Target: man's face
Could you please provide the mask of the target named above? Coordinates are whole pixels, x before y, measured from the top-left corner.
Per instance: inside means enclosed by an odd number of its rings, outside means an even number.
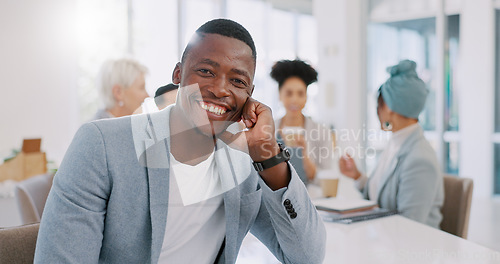
[[[240,120],[243,107],[253,91],[253,80],[255,68],[255,64],[250,46],[239,40],[216,34],[206,34],[197,38],[188,53],[183,63],[179,63],[174,70],[173,83],[180,83],[176,105],[181,108],[187,121],[204,135],[211,136],[220,134],[232,123]]]

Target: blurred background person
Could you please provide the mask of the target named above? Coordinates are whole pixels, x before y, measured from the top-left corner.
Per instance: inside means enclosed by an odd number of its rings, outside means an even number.
[[[149,97],[145,99],[141,106],[134,111],[133,114],[150,113],[156,112],[163,109],[172,104],[175,104],[176,100],[178,85],[177,85],[171,83],[166,85],[162,86],[156,90],[154,98]]]
[[[279,97],[286,110],[286,114],[281,118],[275,121],[278,140],[284,142],[290,149],[292,153],[291,161],[304,182],[308,183],[314,180],[319,170],[326,170],[332,168],[333,158],[333,140],[331,131],[324,126],[315,122],[309,117],[305,116],[302,112],[307,102],[307,87],[311,84],[317,81],[317,71],[304,61],[298,60],[282,60],[275,63],[270,74],[273,79],[278,82]]]
[[[382,154],[374,171],[370,178],[360,172],[357,168],[353,159],[348,155],[340,159],[339,164],[341,173],[355,180],[358,188],[363,194],[366,199],[376,201],[380,207],[399,211],[401,215],[416,221],[438,228],[442,218],[440,210],[444,200],[443,177],[442,177],[435,152],[424,136],[423,131],[418,122],[418,116],[424,107],[428,91],[425,84],[418,76],[416,72],[416,62],[405,60],[396,65],[387,69],[391,76],[380,88],[378,95],[377,115],[383,130],[392,132],[392,136],[386,148]]]
[[[94,116],[94,120],[106,118],[119,117],[133,114],[136,109],[140,107],[142,102],[149,96],[145,87],[145,76],[148,71],[146,67],[133,59],[124,58],[120,59],[106,61],[102,66],[99,75],[98,82],[98,86],[102,100],[104,104],[104,108],[99,110]]]
[[[166,85],[161,87],[156,90],[154,99],[157,106],[159,110],[161,110],[168,106],[172,104],[175,104],[177,95],[178,87],[179,86],[172,83]]]

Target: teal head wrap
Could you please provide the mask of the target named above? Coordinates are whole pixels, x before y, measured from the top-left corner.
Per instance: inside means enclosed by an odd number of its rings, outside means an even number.
[[[408,60],[403,60],[397,65],[387,68],[387,72],[392,76],[381,86],[380,90],[384,101],[391,110],[405,117],[417,119],[421,111],[423,110],[428,92],[426,85],[418,76],[416,72],[416,62]]]

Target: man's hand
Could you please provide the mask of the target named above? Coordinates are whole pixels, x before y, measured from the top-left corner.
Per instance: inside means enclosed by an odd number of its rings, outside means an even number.
[[[249,150],[249,153],[253,161],[259,162],[270,158],[278,154],[280,150],[275,137],[275,126],[271,110],[268,106],[257,101],[251,98],[249,98],[242,112],[242,120],[249,130],[245,132]]]
[[[249,155],[254,162],[260,162],[268,159],[278,154],[280,150],[275,137],[275,127],[271,109],[267,106],[257,101],[250,97],[243,108],[242,115],[242,121],[249,130],[233,134],[227,131],[218,136],[230,146],[237,149],[242,150],[248,149]],[[260,174],[269,187],[274,190],[287,186],[290,179],[290,172],[287,163],[284,162],[273,167],[260,172]]]
[[[249,130],[233,134],[227,130],[218,137],[231,147],[243,151],[247,151],[253,161],[259,162],[270,158],[278,154],[280,150],[275,137],[275,127],[271,109],[267,106],[251,98],[249,98],[242,112],[242,121]]]

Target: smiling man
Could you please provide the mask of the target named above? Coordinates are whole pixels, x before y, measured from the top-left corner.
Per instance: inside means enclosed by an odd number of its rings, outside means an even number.
[[[254,88],[253,81],[256,64],[256,50],[250,34],[239,24],[230,20],[217,19],[208,22],[199,28],[185,50],[181,60],[175,67],[172,78],[174,83],[180,85],[176,104],[156,113],[94,122],[84,125],[77,133],[54,180],[41,223],[35,257],[35,263],[235,263],[244,236],[250,231],[268,247],[278,260],[284,263],[321,263],[324,257],[325,229],[299,177],[288,161],[288,150],[276,143],[271,110],[251,97]]]

